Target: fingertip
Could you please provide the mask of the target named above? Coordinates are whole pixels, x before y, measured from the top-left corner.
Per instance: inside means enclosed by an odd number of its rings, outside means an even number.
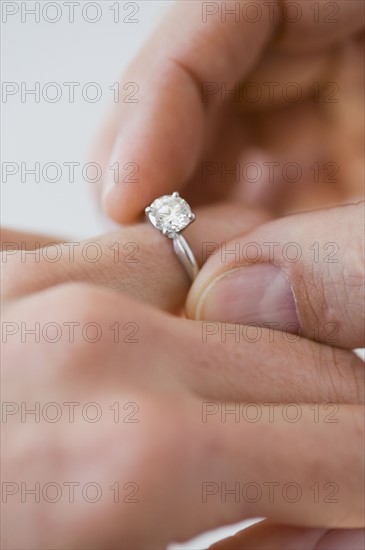
[[[139,191],[123,188],[124,183],[110,184],[107,183],[103,189],[101,199],[102,209],[105,214],[115,222],[122,224],[130,224],[139,221],[143,213],[144,207],[145,207],[144,202]]]

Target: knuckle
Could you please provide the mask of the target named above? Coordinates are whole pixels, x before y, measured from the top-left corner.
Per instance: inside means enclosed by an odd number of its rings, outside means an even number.
[[[53,298],[56,307],[58,306],[64,315],[68,316],[74,320],[84,324],[94,321],[102,316],[104,311],[103,298],[103,290],[84,283],[71,283],[54,290]]]
[[[363,392],[364,375],[363,362],[353,352],[339,348],[320,345],[316,353],[313,357],[317,382],[320,392],[320,397],[330,403],[350,403],[348,404],[361,403],[364,401]]]
[[[77,284],[73,283],[58,288],[52,291],[49,296],[48,305],[49,310],[53,310],[58,318],[59,325],[63,327],[63,338],[58,342],[57,353],[55,357],[55,363],[64,374],[68,369],[72,372],[86,368],[90,369],[101,364],[109,334],[107,333],[108,320],[110,316],[110,298],[107,303],[103,296],[107,293],[101,289],[84,284]]]

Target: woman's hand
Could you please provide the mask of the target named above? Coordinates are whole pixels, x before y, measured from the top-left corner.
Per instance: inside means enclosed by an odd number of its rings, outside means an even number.
[[[275,0],[267,2],[177,2],[123,76],[119,100],[105,124],[96,146],[95,155],[104,168],[103,204],[108,214],[118,222],[125,223],[136,220],[147,204],[160,195],[180,190],[194,206],[230,197],[268,207],[277,215],[295,210],[345,202],[363,193],[363,49],[364,3],[357,0],[340,0],[330,3],[309,3],[305,0],[294,3]],[[137,90],[130,102],[125,96],[131,90]]]
[[[310,549],[330,527],[357,528],[363,526],[363,363],[351,351],[271,329],[217,323],[214,316],[198,321],[174,317],[141,301],[154,301],[146,295],[147,282],[158,280],[169,254],[160,246],[161,264],[155,258],[144,278],[138,275],[145,263],[136,264],[131,293],[141,299],[128,298],[123,276],[130,268],[103,260],[92,269],[81,255],[75,263],[26,261],[19,283],[13,280],[21,265],[21,253],[8,255],[4,270],[3,319],[3,498],[4,540],[6,548],[160,548],[174,540],[184,540],[207,529],[250,517],[265,516],[272,522],[314,527]],[[351,292],[349,317],[357,321],[360,277],[356,255],[349,259],[344,245],[350,224],[343,228],[335,274],[329,280],[324,262],[316,263],[317,281],[327,282],[329,308],[336,321],[342,313],[341,296]],[[303,285],[287,274],[294,288],[301,327],[306,335],[308,301],[316,313],[323,310],[304,263],[300,263]],[[154,233],[136,225],[133,242],[153,247]],[[189,310],[206,274],[212,275],[219,253],[203,269],[189,299]],[[360,344],[357,332],[350,336],[346,323],[337,333],[343,347]],[[288,235],[273,223],[268,229],[270,239],[282,242]],[[172,274],[175,268],[169,250]],[[171,309],[170,298],[163,305]]]

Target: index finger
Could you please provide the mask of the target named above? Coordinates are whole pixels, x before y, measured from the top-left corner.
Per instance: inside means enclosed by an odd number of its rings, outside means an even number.
[[[118,222],[126,223],[134,220],[144,207],[159,195],[181,189],[195,171],[204,146],[211,136],[219,107],[218,96],[215,101],[205,101],[202,95],[203,84],[208,85],[223,80],[228,87],[247,73],[256,61],[275,28],[275,22],[270,20],[269,13],[253,26],[243,22],[237,24],[235,18],[228,17],[223,23],[215,2],[195,2],[178,2],[159,26],[126,73],[124,80],[135,84],[138,91],[138,104],[124,104],[118,113],[113,113],[110,122],[116,134],[109,166],[117,162],[120,169],[119,179],[110,171],[104,184],[103,197],[104,207],[110,216]],[[128,165],[129,171],[122,170]]]
[[[131,103],[125,103],[112,114],[102,134],[101,148],[110,168],[103,187],[103,207],[113,219],[122,223],[134,221],[147,205],[159,195],[182,189],[197,171],[200,159],[218,133],[221,94],[215,92],[222,85],[228,94],[237,82],[245,79],[256,66],[271,39],[276,36],[274,66],[280,71],[280,59],[295,54],[293,63],[301,65],[305,54],[325,50],[363,27],[364,4],[355,0],[333,2],[337,12],[332,16],[320,6],[320,13],[314,13],[305,0],[294,3],[283,0],[270,0],[264,3],[241,0],[241,2],[177,2],[167,15],[124,75],[124,81],[134,86],[136,95]],[[271,67],[273,61],[269,59],[267,65]],[[298,11],[293,15],[293,4]]]

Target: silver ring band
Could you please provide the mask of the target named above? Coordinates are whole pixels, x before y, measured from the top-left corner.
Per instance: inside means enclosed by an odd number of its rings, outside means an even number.
[[[191,281],[195,279],[199,271],[199,267],[192,251],[189,245],[186,240],[181,234],[177,234],[173,241],[173,246],[175,253],[191,279]]]
[[[173,241],[173,249],[180,262],[189,276],[193,281],[199,272],[199,267],[194,255],[188,243],[181,233],[183,230],[195,220],[195,216],[192,212],[190,207],[186,201],[180,197],[175,191],[172,195],[165,195],[157,199],[149,206],[145,210],[146,216],[153,226]]]

